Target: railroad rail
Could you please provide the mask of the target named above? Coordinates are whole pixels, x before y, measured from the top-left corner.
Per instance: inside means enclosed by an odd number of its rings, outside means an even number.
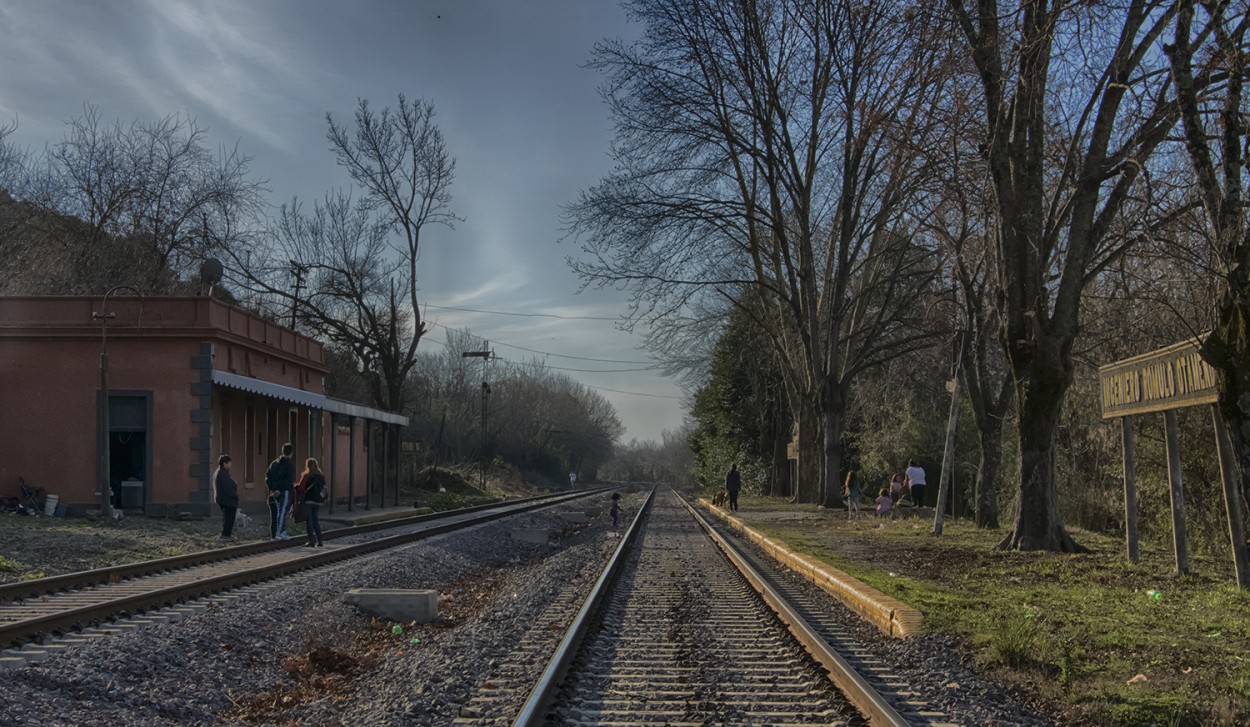
[[[407,530],[397,534],[313,550],[299,547],[298,541],[267,541],[27,581],[0,586],[0,647],[19,646],[42,637],[149,611],[408,543],[474,525],[600,493],[600,489],[553,495],[546,495],[415,516],[376,524],[328,530],[322,540],[331,541],[388,530]]]
[[[819,665],[794,639],[712,540],[686,503],[668,491],[656,499],[646,520],[641,522],[636,546],[628,552],[592,626],[572,658],[558,653],[513,724],[528,727],[545,724],[583,724],[616,725],[656,723],[673,725],[730,724],[806,725],[864,724],[858,710],[828,679]],[[557,658],[567,662],[567,674],[561,679]]]
[[[835,686],[825,667],[786,631],[786,624],[769,608],[708,534],[711,530],[674,492],[652,493],[629,527],[612,557],[576,614],[544,614],[535,628],[569,624],[549,660],[538,659],[526,643],[499,666],[461,712],[457,725],[632,725],[645,724],[688,725],[721,724],[750,725],[907,724],[886,705],[875,714],[856,705],[865,702],[863,694],[850,699]]]
[[[770,565],[714,527],[674,492],[650,493],[587,598],[579,606],[556,602],[535,629],[570,623],[548,661],[534,658],[538,646],[522,645],[467,705],[456,725],[510,724],[516,727],[559,725],[849,724],[933,726],[954,724],[947,714],[931,709],[848,635],[821,619],[822,606]]]

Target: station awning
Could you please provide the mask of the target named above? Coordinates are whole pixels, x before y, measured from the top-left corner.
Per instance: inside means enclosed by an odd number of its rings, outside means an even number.
[[[212,370],[212,383],[230,388],[308,407],[345,415],[402,426],[406,426],[410,422],[407,417],[382,410],[271,382],[224,371]]]

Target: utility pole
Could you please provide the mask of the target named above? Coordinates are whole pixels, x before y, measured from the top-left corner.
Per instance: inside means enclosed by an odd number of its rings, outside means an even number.
[[[290,328],[294,330],[296,325],[296,319],[303,278],[309,267],[293,259],[288,262],[290,262],[296,280],[294,297],[292,299]]]
[[[107,322],[116,317],[115,313],[106,312],[108,297],[121,290],[129,291],[140,298],[140,317],[142,309],[142,294],[130,285],[118,285],[108,290],[104,296],[100,312],[93,312],[92,319],[101,321],[102,346],[100,358],[100,390],[101,394],[99,422],[100,430],[100,502],[102,518],[108,519],[114,516],[111,504],[111,478],[110,401],[108,375]]]
[[[479,459],[480,489],[485,490],[485,448],[488,414],[488,401],[490,393],[490,387],[488,381],[488,363],[493,354],[488,345],[488,341],[484,341],[485,349],[480,351],[470,351],[462,352],[462,358],[481,358],[483,362],[483,379],[481,387],[482,393]]]

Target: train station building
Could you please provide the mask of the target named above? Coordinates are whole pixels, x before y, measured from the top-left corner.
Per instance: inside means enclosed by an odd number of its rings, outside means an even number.
[[[125,512],[160,517],[207,514],[212,508],[212,476],[219,454],[230,454],[243,508],[263,511],[266,494],[264,472],[285,441],[294,443],[296,463],[315,456],[328,474],[332,503],[368,506],[370,492],[385,498],[387,486],[370,465],[368,443],[375,428],[405,426],[406,417],[325,395],[325,353],[321,342],[232,305],[207,297],[110,297],[104,312],[100,297],[35,296],[0,298],[0,494],[18,496],[20,479],[57,497],[72,515],[99,507],[106,448],[111,502]],[[102,350],[107,352],[107,401],[101,376]]]

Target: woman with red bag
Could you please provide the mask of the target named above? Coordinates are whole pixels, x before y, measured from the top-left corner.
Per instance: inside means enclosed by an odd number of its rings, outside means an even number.
[[[296,495],[297,507],[304,507],[306,511],[306,526],[308,537],[308,541],[305,545],[309,547],[322,547],[322,532],[319,520],[319,511],[321,504],[327,500],[326,485],[325,478],[315,458],[308,458],[300,480],[296,487]]]

